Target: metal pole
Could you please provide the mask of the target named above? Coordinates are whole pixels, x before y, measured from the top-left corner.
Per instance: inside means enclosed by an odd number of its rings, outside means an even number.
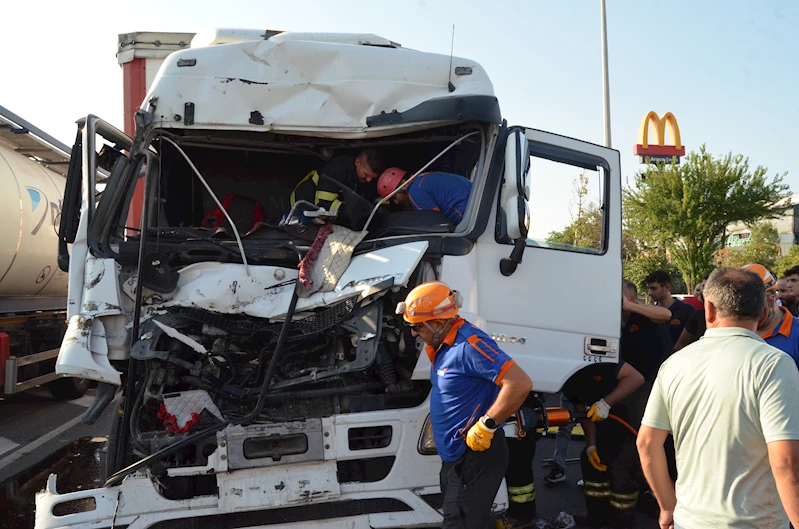
[[[605,0],[600,0],[601,8],[601,31],[602,53],[603,96],[604,106],[603,105],[604,125],[604,138],[605,146],[611,148],[610,102],[609,96],[608,60],[607,41],[606,6]]]

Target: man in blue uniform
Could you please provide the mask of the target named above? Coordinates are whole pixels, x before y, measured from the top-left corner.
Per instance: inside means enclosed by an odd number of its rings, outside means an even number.
[[[391,200],[395,204],[408,210],[429,210],[442,211],[453,225],[458,225],[463,217],[471,190],[471,182],[464,177],[456,174],[441,172],[431,172],[418,175],[414,180],[403,189],[394,194]],[[384,198],[388,196],[398,188],[406,179],[407,173],[400,168],[392,167],[383,172],[378,180],[377,189],[380,196]]]
[[[776,276],[762,265],[755,263],[751,263],[744,266],[743,268],[757,274],[763,282],[766,289],[766,304],[768,315],[765,320],[760,321],[757,330],[758,334],[770,345],[779,349],[789,355],[799,368],[799,320],[792,315],[786,307],[777,305],[776,301],[777,283]]]
[[[426,352],[431,362],[430,418],[435,442],[441,460],[440,483],[443,496],[443,529],[488,529],[493,527],[490,515],[494,498],[505,474],[508,458],[508,450],[501,425],[518,409],[530,393],[532,382],[525,372],[484,333],[458,315],[461,304],[460,295],[441,282],[433,281],[416,286],[396,310],[412,328],[412,334],[419,337],[427,344]]]

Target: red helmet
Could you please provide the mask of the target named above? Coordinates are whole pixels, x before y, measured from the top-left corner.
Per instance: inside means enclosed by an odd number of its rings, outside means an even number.
[[[399,185],[406,174],[406,171],[396,167],[391,167],[393,168],[386,169],[380,176],[377,183],[377,189],[380,196],[384,198],[393,192]]]

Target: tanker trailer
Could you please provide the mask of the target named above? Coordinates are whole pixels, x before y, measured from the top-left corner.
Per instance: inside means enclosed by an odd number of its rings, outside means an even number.
[[[82,396],[88,388],[89,380],[62,376],[55,374],[55,363],[66,326],[66,307],[68,275],[59,269],[57,262],[58,227],[70,150],[57,140],[0,106],[0,387],[6,396],[45,384],[56,399],[73,399]]]

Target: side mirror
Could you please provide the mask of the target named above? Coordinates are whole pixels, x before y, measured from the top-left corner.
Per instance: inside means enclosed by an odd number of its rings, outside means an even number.
[[[529,230],[530,218],[528,203],[530,192],[529,177],[530,159],[528,142],[522,130],[515,130],[510,133],[506,142],[503,182],[500,198],[500,207],[504,229],[506,237],[514,241],[514,247],[509,258],[505,258],[500,261],[500,271],[505,276],[511,276],[522,261],[522,257],[526,244],[527,234]]]

